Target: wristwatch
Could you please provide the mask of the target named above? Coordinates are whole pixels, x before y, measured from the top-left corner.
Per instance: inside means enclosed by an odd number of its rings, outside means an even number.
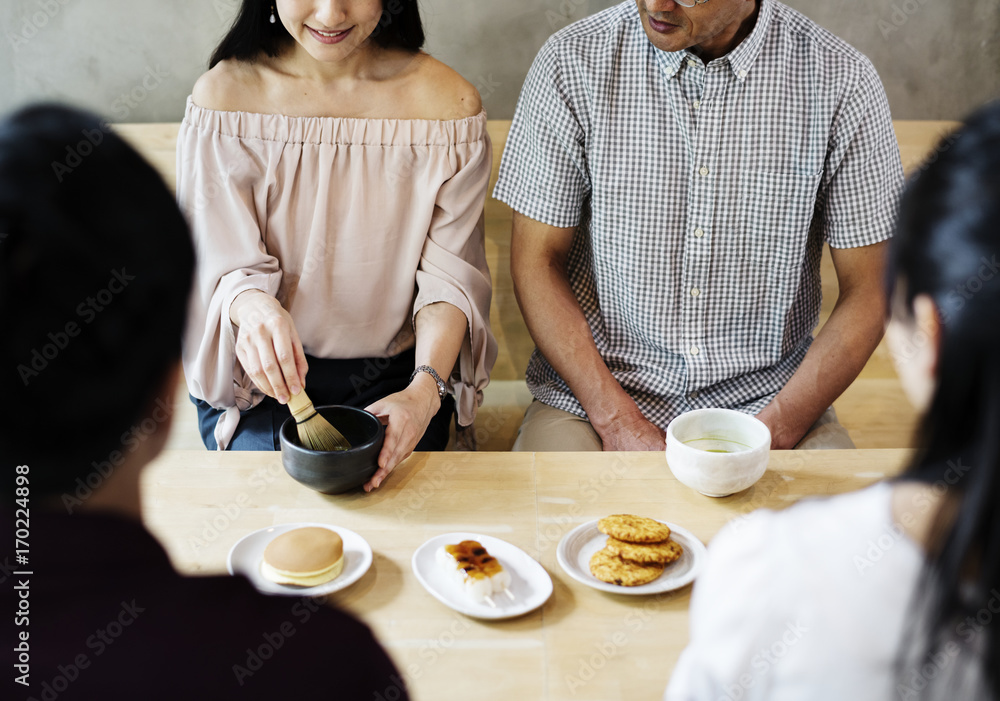
[[[411,383],[418,373],[425,372],[431,375],[437,385],[439,397],[443,399],[448,395],[447,386],[445,383],[435,370],[430,365],[421,365],[416,367],[410,377],[409,382]]]

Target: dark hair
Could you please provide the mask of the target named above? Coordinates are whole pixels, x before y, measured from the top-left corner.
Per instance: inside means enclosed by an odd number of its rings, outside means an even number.
[[[243,61],[254,61],[261,53],[272,57],[294,40],[279,20],[272,24],[270,20],[272,0],[243,0],[238,14],[231,28],[212,54],[209,64],[210,69],[223,60],[232,59]],[[383,12],[378,25],[369,38],[379,46],[387,48],[393,47],[415,52],[422,48],[425,38],[417,0],[382,0]]]
[[[95,481],[150,435],[151,426],[134,427],[160,400],[161,416],[171,410],[174,396],[153,396],[178,360],[194,263],[194,251],[186,221],[158,172],[95,116],[52,104],[27,108],[0,123],[0,324],[5,338],[0,347],[0,460],[7,472],[0,490],[8,493],[14,487],[13,466],[29,465],[31,495],[66,493],[97,470]]]
[[[933,161],[909,183],[902,200],[889,268],[906,296],[896,304],[911,315],[916,295],[930,295],[939,310],[941,325],[936,391],[922,423],[917,457],[901,479],[935,485],[945,496],[945,506],[936,519],[934,541],[913,603],[912,628],[899,655],[898,680],[911,688],[914,675],[923,675],[922,695],[929,698],[992,698],[1000,692],[1000,661],[996,630],[1000,617],[990,626],[975,620],[1000,590],[1000,272],[997,268],[1000,238],[1000,101],[975,112],[957,135],[940,142]],[[929,681],[923,670],[944,660],[954,666]]]

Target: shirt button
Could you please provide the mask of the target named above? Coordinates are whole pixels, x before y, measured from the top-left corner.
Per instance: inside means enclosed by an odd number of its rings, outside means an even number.
[[[699,398],[700,394],[698,391],[692,391],[689,395],[689,399],[695,400]]]
[[[747,76],[747,71],[745,70],[740,70],[738,73],[738,77],[741,79],[745,79]]]
[[[692,346],[689,350],[690,355],[694,356],[698,356],[700,353],[700,348],[696,346]]]
[[[689,59],[688,58],[687,63],[689,67],[695,67],[699,64],[696,60],[692,59]]]
[[[666,73],[667,77],[671,77],[673,76],[675,71],[673,69],[669,68],[665,70],[665,75]]]
[[[698,171],[701,176],[706,176],[709,174],[709,170],[706,166],[702,166]]]
[[[699,297],[701,293],[700,289],[696,287],[695,287],[690,290],[690,295],[693,297]]]
[[[698,110],[699,110],[701,106],[701,102],[700,100],[697,100],[693,101],[693,109]]]
[[[705,234],[704,230],[700,228],[696,228],[694,232],[694,236],[697,238],[702,238]]]

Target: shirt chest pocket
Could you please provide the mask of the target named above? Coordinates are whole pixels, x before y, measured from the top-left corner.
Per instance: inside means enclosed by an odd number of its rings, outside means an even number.
[[[773,268],[795,268],[800,266],[804,257],[811,223],[814,216],[817,193],[822,173],[810,174],[742,171],[739,180],[739,196],[737,210],[738,255],[744,260]]]

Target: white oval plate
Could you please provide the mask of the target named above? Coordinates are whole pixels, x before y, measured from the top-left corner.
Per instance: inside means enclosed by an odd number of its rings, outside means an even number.
[[[605,592],[628,595],[650,595],[678,589],[692,583],[703,567],[707,556],[707,549],[694,535],[685,529],[672,523],[662,522],[671,529],[671,539],[680,544],[684,552],[678,560],[668,566],[660,577],[648,584],[629,587],[603,582],[592,575],[589,568],[590,559],[598,551],[605,547],[608,536],[598,531],[598,520],[593,520],[577,527],[562,538],[557,548],[557,560],[565,572],[580,583]]]
[[[430,594],[447,606],[470,617],[485,619],[504,619],[523,615],[543,605],[553,592],[552,579],[539,563],[518,547],[495,537],[471,533],[455,532],[437,536],[427,541],[414,552],[412,559],[412,568],[418,580]],[[449,576],[436,561],[436,551],[446,544],[456,544],[464,540],[475,540],[482,544],[492,556],[496,557],[511,576],[510,592],[515,596],[513,601],[502,594],[492,596],[497,608],[493,608],[484,602],[474,602],[465,595],[461,585]]]
[[[228,573],[245,575],[261,593],[289,596],[318,596],[338,591],[347,587],[359,580],[369,569],[373,561],[373,552],[366,540],[356,533],[346,528],[320,523],[302,523],[283,524],[257,530],[240,539],[230,550],[227,560]],[[276,537],[288,531],[304,527],[323,527],[335,532],[343,539],[344,555],[344,566],[341,574],[331,581],[312,587],[300,587],[274,583],[264,578],[260,572],[260,565],[265,548]]]

